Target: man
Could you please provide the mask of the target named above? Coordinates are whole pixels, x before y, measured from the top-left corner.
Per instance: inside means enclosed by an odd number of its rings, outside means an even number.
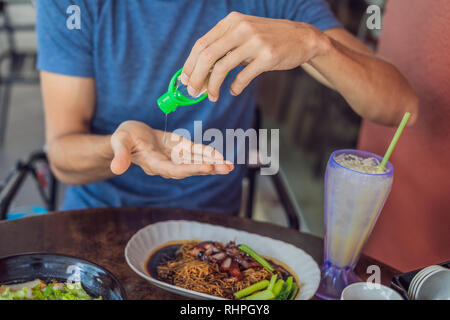
[[[379,52],[395,64],[408,78],[419,96],[421,113],[420,119],[413,128],[405,130],[390,160],[395,167],[393,188],[382,213],[366,246],[366,253],[403,271],[407,271],[450,260],[450,176],[449,172],[450,152],[450,39],[448,31],[448,22],[450,18],[449,2],[445,0],[428,1],[416,0],[397,0],[388,2],[384,24],[379,46]],[[393,131],[365,121],[361,130],[360,148],[382,154],[386,146],[386,142],[392,137]]]
[[[168,117],[169,128],[185,128],[192,132],[194,120],[203,120],[203,129],[216,128],[224,132],[226,128],[247,130],[251,126],[255,101],[255,78],[264,71],[292,69],[301,66],[322,83],[340,92],[358,114],[376,122],[389,125],[397,124],[405,111],[411,111],[415,121],[417,102],[413,90],[394,66],[378,58],[339,25],[324,0],[234,0],[212,1],[205,0],[91,1],[39,0],[37,6],[38,58],[45,109],[47,146],[53,171],[60,180],[70,185],[62,209],[108,206],[156,206],[200,209],[220,213],[237,213],[240,205],[241,183],[245,167],[221,162],[222,155],[216,152],[207,162],[200,164],[174,164],[170,157],[174,144],[162,144],[164,116],[156,106],[156,99],[166,91],[171,76],[184,64],[182,79],[193,96],[199,92],[212,68],[208,84],[209,101],[193,106],[180,108]],[[80,29],[66,27],[67,7],[75,4],[79,7]]]

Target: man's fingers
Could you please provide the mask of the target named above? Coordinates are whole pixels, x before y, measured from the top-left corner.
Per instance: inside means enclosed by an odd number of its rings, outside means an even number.
[[[235,96],[241,94],[244,89],[248,86],[250,82],[266,70],[263,63],[260,62],[259,59],[253,61],[238,74],[232,84],[230,89],[230,93]]]
[[[187,177],[201,175],[214,174],[214,166],[207,164],[175,164],[169,160],[167,161],[160,161],[154,164],[154,169],[159,167],[159,171],[162,176],[171,178],[176,179],[182,179]]]
[[[223,155],[212,147],[200,144],[195,144],[191,141],[183,137],[174,134],[173,138],[179,143],[168,148],[171,151],[165,155],[161,154],[157,155],[153,155],[146,160],[146,164],[153,172],[166,178],[181,179],[192,176],[219,174],[227,174],[235,168],[232,164],[224,160]]]
[[[196,144],[192,143],[188,144],[186,143],[179,153],[171,153],[171,159],[174,163],[193,164],[223,164],[225,161],[223,156],[220,152],[215,149],[211,147],[200,144]]]
[[[222,175],[229,174],[233,169],[234,171],[234,165],[230,164],[215,164],[214,166],[214,170],[216,174],[220,174]]]
[[[203,161],[209,163],[222,163],[224,162],[224,158],[222,154],[218,151],[210,146],[205,145],[201,144],[193,144],[191,149],[191,153],[195,156],[199,156],[202,157]]]
[[[207,164],[191,164],[175,163],[165,155],[158,153],[151,153],[153,154],[145,155],[141,160],[142,164],[141,166],[144,171],[145,172],[150,175],[158,175],[165,178],[182,179],[190,176],[201,175],[214,174],[214,166]]]
[[[123,174],[127,170],[131,164],[131,154],[132,142],[131,138],[127,132],[123,131],[116,131],[111,137],[111,145],[113,150],[114,156],[110,166],[112,172],[117,175]]]
[[[197,40],[190,53],[183,67],[183,72],[181,76],[181,80],[183,84],[188,85],[189,80],[192,73],[197,63],[200,53],[205,49],[212,43],[221,37],[226,32],[227,28],[227,23],[226,18],[221,21],[203,36]]]
[[[166,152],[161,149],[148,152],[139,152],[134,155],[135,159],[146,173],[152,175],[159,175],[166,178],[181,179],[192,176],[215,174],[228,174],[233,168],[223,158],[222,154],[210,146],[199,144],[195,144],[191,141],[177,134],[172,135],[166,146]],[[133,148],[133,140],[131,135],[125,130],[118,130],[110,137],[111,144],[114,156],[110,166],[112,172],[117,175],[123,174],[128,169],[131,164],[131,152]],[[175,159],[178,155],[179,159]],[[171,151],[176,150],[176,152]]]
[[[245,44],[231,51],[227,54],[220,60],[216,62],[214,66],[213,71],[210,76],[208,83],[208,89],[209,99],[214,102],[218,100],[220,93],[220,88],[228,73],[250,57],[251,52]]]
[[[228,32],[212,43],[199,54],[196,64],[189,78],[188,89],[190,95],[193,96],[200,94],[203,89],[211,70],[219,59],[223,58],[226,54],[238,46],[243,40],[232,32]]]
[[[208,163],[223,163],[224,159],[223,155],[218,151],[210,146],[205,145],[201,144],[196,144],[190,140],[176,134],[172,133],[167,145],[166,154],[170,157],[177,157],[177,159],[171,159],[176,163],[181,162],[185,163],[189,160],[197,163],[205,162]]]

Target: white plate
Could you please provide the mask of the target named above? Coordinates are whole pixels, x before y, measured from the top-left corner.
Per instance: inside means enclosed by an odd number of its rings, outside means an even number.
[[[417,290],[416,297],[415,295],[416,300],[450,300],[450,270],[445,268],[441,267],[441,269],[433,273],[423,280],[420,286]]]
[[[226,243],[233,240],[237,243],[247,245],[263,256],[271,257],[284,263],[296,275],[301,287],[296,300],[306,300],[312,298],[318,288],[320,280],[320,270],[313,258],[302,250],[290,244],[277,240],[239,230],[197,222],[177,220],[175,221],[168,221],[152,224],[138,231],[129,241],[125,249],[125,258],[130,267],[139,275],[153,284],[168,291],[191,298],[204,299],[219,299],[221,298],[178,287],[155,279],[146,271],[146,263],[150,255],[158,248],[171,241],[188,240],[208,240]]]
[[[417,293],[418,290],[422,283],[426,278],[440,270],[441,267],[436,265],[432,265],[421,270],[415,275],[410,284],[410,286],[408,292],[409,297],[413,300],[416,299]]]

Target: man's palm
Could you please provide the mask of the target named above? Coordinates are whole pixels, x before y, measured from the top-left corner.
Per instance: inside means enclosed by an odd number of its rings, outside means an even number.
[[[227,174],[233,170],[234,166],[230,162],[225,162],[222,155],[211,147],[201,145],[197,145],[181,136],[171,133],[166,133],[160,130],[153,129],[144,123],[136,121],[126,121],[120,125],[111,138],[111,143],[114,153],[114,159],[112,160],[111,167],[112,172],[119,175],[124,173],[132,163],[141,167],[147,175],[159,175],[165,178],[182,179],[190,176],[216,174]]]

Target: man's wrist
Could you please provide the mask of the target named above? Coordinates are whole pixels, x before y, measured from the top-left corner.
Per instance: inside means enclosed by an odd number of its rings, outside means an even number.
[[[99,149],[98,148],[100,155],[99,153],[100,158],[106,161],[112,161],[114,154],[111,144],[111,135],[106,135],[102,137],[102,143]]]
[[[334,47],[332,40],[324,33],[322,32],[318,32],[320,33],[315,33],[312,40],[311,40],[313,44],[312,45],[314,53],[312,58],[308,61],[313,66],[318,63],[324,58],[325,58],[330,55]]]

